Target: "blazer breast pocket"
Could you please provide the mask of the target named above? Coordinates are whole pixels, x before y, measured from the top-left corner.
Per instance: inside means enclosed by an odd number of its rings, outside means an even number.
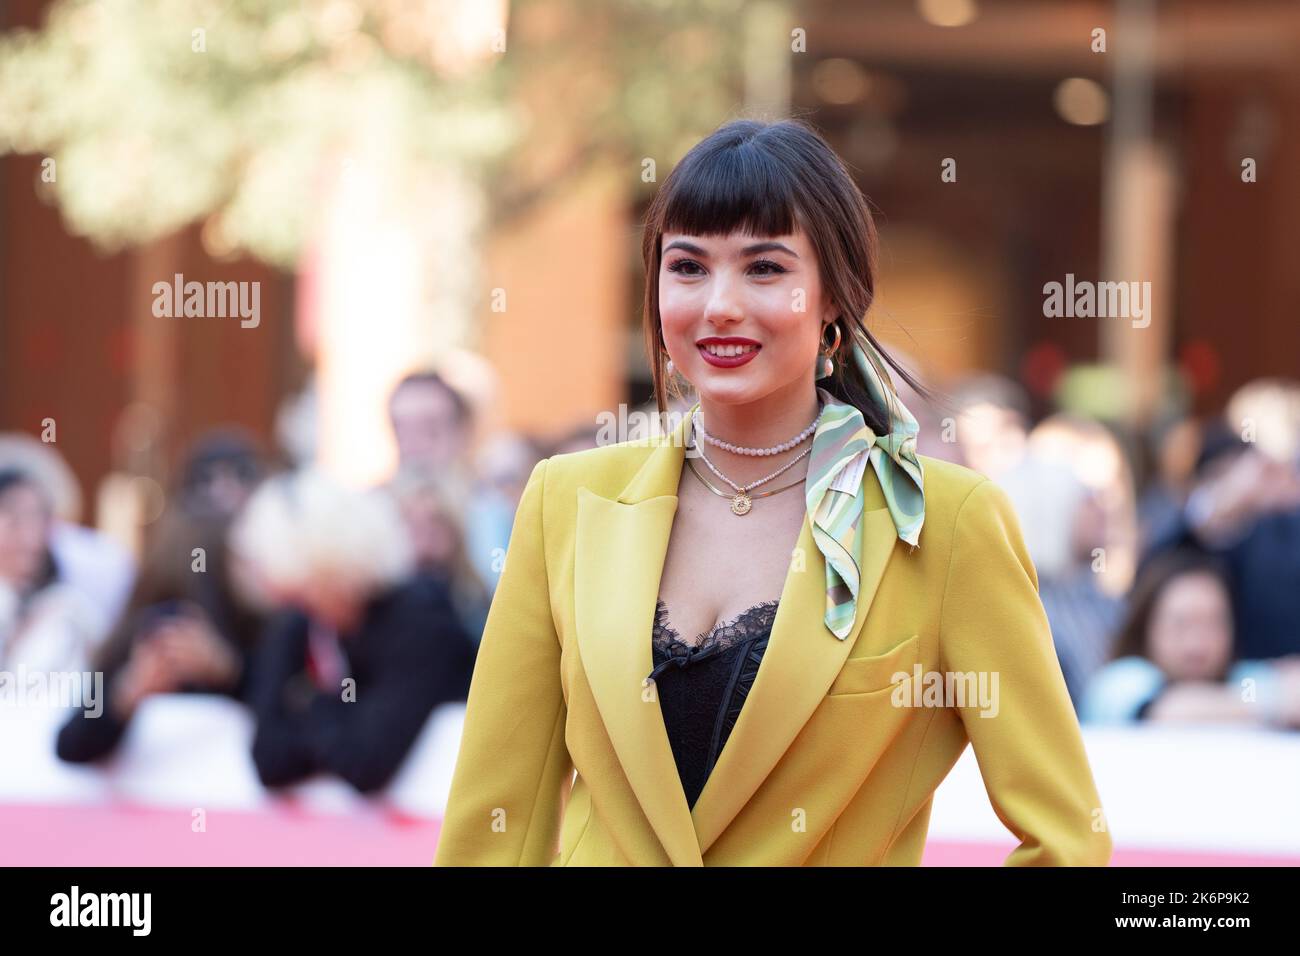
[[[913,634],[886,653],[874,656],[851,658],[845,661],[838,676],[828,689],[827,696],[837,696],[869,693],[888,689],[894,686],[893,675],[901,671],[910,675],[917,660],[920,634]]]

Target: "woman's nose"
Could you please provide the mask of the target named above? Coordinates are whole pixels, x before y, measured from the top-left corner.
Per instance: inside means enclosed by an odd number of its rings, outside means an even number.
[[[737,280],[727,275],[725,271],[719,273],[712,283],[705,312],[705,318],[720,321],[737,320],[743,317],[743,310],[741,306],[741,291]]]

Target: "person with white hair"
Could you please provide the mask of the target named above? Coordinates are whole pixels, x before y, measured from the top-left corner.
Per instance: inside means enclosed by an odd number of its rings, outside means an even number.
[[[63,580],[52,547],[53,506],[50,495],[34,473],[0,466],[0,669],[13,671],[23,667],[32,672],[80,672],[86,668],[91,652],[106,626],[102,615],[86,596]]]
[[[445,582],[415,572],[413,549],[396,504],[385,492],[351,489],[316,471],[309,470],[268,479],[253,495],[232,530],[231,547],[245,585],[284,609],[269,622],[253,661],[248,698],[257,722],[252,755],[261,781],[268,787],[285,786],[321,772],[338,774],[363,793],[382,789],[397,771],[433,709],[443,703],[465,698],[472,669],[475,646],[459,619]]]

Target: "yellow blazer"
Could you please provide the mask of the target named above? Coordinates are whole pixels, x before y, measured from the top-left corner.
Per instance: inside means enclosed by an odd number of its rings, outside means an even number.
[[[917,550],[899,541],[873,469],[864,470],[863,568],[853,632],[841,642],[824,626],[825,572],[806,514],[763,659],[740,716],[692,811],[686,801],[653,685],[641,684],[652,668],[651,631],[684,459],[684,420],[671,434],[554,456],[537,464],[521,497],[506,560],[481,641],[435,865],[917,865],[921,858],[935,789],[971,742],[995,813],[1020,842],[1004,862],[1009,865],[1106,865],[1113,848],[1038,592],[1037,578],[1010,501],[996,485],[964,467],[923,456],[926,517]],[[997,686],[997,708],[923,693],[934,672],[984,672],[987,690]]]

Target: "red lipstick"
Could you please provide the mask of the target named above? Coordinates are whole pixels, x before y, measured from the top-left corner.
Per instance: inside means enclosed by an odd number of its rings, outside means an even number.
[[[704,360],[714,367],[725,368],[732,368],[744,365],[751,361],[761,349],[760,343],[748,338],[732,336],[721,337],[709,336],[697,341],[696,346]],[[704,346],[708,345],[741,347],[749,350],[732,355],[714,355]]]

